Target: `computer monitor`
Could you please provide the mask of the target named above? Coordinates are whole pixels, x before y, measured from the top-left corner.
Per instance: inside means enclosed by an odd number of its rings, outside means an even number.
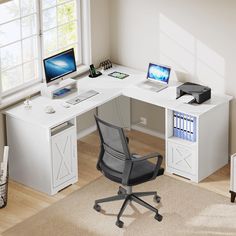
[[[166,66],[158,65],[150,63],[149,64],[147,75],[147,79],[148,79],[152,81],[160,82],[166,84],[168,84],[169,79],[171,70],[172,69]]]
[[[58,83],[62,80],[70,77],[76,74],[76,68],[77,70],[74,53],[74,49],[72,48],[70,49],[52,56],[43,60],[45,79],[48,86],[52,84]]]

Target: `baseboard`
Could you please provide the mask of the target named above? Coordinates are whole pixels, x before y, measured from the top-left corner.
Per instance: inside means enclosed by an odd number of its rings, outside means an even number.
[[[162,133],[148,129],[147,128],[136,125],[131,125],[131,129],[139,131],[150,135],[156,137],[163,139],[165,139],[165,135]]]
[[[165,139],[165,135],[162,133],[148,129],[137,125],[131,125],[131,129],[139,131],[150,135],[156,137],[163,139]],[[78,132],[77,134],[77,138],[78,140],[88,135],[97,130],[97,129],[96,125],[94,125],[90,127]]]
[[[96,125],[94,125],[90,127],[80,131],[77,133],[77,138],[78,140],[92,133],[97,130],[97,129]]]

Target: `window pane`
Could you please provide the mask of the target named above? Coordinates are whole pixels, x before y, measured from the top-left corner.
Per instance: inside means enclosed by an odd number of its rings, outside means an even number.
[[[74,50],[76,62],[78,62],[78,44],[72,44],[74,45],[69,45],[66,47],[64,47],[59,50],[58,49],[58,53],[65,51],[69,49],[74,48]]]
[[[2,84],[2,88],[3,92],[7,90],[11,89],[22,84],[23,82],[22,71],[22,67],[20,66],[13,69],[9,70],[2,72],[1,77]]]
[[[0,4],[0,74],[1,92],[6,92],[6,94],[17,87],[24,85],[25,82],[38,78],[38,32],[38,12],[36,12],[36,6],[37,0],[12,0],[6,3]]]
[[[48,8],[56,5],[56,0],[42,0],[42,9]]]
[[[22,16],[28,15],[36,12],[36,4],[35,0],[31,1],[33,0],[21,0],[21,12]]]
[[[56,8],[51,8],[49,9],[44,11],[43,14],[43,29],[44,31],[54,27],[56,27],[57,23],[56,10]]]
[[[21,44],[22,43],[18,42],[5,47],[1,48],[1,70],[5,70],[9,68],[11,68],[22,63],[21,48]]]
[[[24,78],[24,82],[28,82],[34,80],[37,76],[38,71],[37,68],[37,61],[32,61],[28,63],[25,63],[23,66]]]
[[[26,62],[38,57],[37,40],[37,38],[35,37],[31,37],[33,38],[29,38],[22,41],[23,51],[23,62]]]
[[[21,24],[22,26],[22,36],[23,38],[28,37],[32,35],[36,34],[36,15],[32,15],[27,17],[22,18]]]
[[[46,56],[50,54],[50,52],[58,50],[57,49],[57,30],[55,29],[48,31],[45,33],[44,34],[44,41],[43,39],[44,47],[44,57],[48,57]]]
[[[0,26],[0,46],[2,46],[18,40],[20,39],[20,20],[16,20],[16,21],[5,24]]]
[[[45,9],[42,13],[43,17],[43,42],[44,44],[43,57],[47,57],[55,54],[65,49],[73,47],[75,48],[76,59],[78,63],[78,34],[77,29],[78,31],[77,23],[78,25],[77,16],[77,0],[57,0],[52,1],[42,0],[44,6],[43,9]],[[48,9],[44,8],[47,7]]]
[[[57,4],[60,4],[68,1],[69,0],[57,0]]]
[[[76,19],[76,5],[74,1],[72,2],[71,2],[58,6],[57,10],[58,22],[59,25],[67,22],[72,21]]]
[[[60,49],[66,45],[72,44],[76,42],[77,40],[77,31],[76,22],[72,22],[65,25],[58,27],[58,43]]]
[[[12,20],[19,17],[20,15],[19,4],[19,0],[16,0],[1,4],[0,5],[0,24],[1,24],[8,21]]]

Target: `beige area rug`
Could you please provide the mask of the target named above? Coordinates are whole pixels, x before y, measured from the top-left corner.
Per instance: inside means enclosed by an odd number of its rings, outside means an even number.
[[[118,185],[102,177],[81,189],[75,192],[32,217],[4,232],[3,236],[66,236],[95,235],[108,236],[119,235],[146,236],[159,235],[175,236],[192,235],[196,236],[203,235],[236,235],[236,204],[231,204],[229,199],[222,196],[193,185],[177,180],[167,176],[162,176],[155,180],[136,187],[134,190],[141,191],[146,191],[157,190],[163,199],[160,204],[154,203],[151,197],[144,197],[148,202],[159,208],[159,212],[163,215],[163,221],[159,222],[154,219],[154,213],[134,203],[127,207],[121,220],[124,221],[124,228],[121,229],[115,226],[116,219],[116,215],[120,208],[122,201],[101,204],[103,210],[100,214],[93,209],[94,200],[108,196],[114,195],[117,191]]]

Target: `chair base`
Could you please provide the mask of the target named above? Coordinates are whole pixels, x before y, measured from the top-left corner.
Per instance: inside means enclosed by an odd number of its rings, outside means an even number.
[[[122,215],[128,204],[132,201],[133,201],[141,205],[154,212],[155,213],[155,217],[154,217],[158,222],[162,221],[162,216],[158,213],[158,209],[157,209],[141,199],[140,197],[153,195],[155,197],[152,199],[158,203],[160,202],[161,198],[162,197],[158,196],[156,191],[148,192],[136,192],[132,193],[132,187],[127,187],[127,189],[124,188],[120,186],[117,195],[110,197],[105,198],[96,200],[95,201],[94,209],[99,212],[101,211],[101,208],[99,204],[100,203],[115,201],[120,200],[124,200],[124,201],[120,210],[117,216],[117,218],[116,225],[121,228],[122,228],[124,224],[120,219]]]

